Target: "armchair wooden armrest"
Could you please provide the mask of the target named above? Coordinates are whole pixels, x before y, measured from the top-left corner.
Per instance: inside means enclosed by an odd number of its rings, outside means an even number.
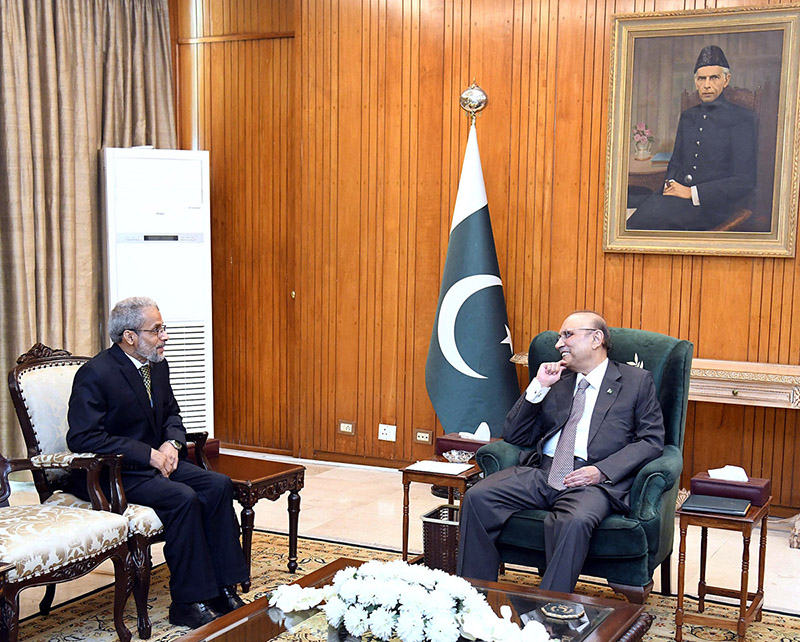
[[[87,491],[94,510],[108,510],[120,514],[124,513],[127,507],[127,503],[121,480],[121,465],[123,456],[119,454],[111,455],[102,455],[91,453],[75,453],[65,452],[47,455],[38,455],[28,459],[16,459],[6,460],[10,472],[24,470],[63,469],[86,471]],[[111,504],[107,499],[100,486],[100,473],[105,467],[109,468],[111,496]]]
[[[211,466],[207,458],[205,451],[205,447],[208,437],[208,431],[196,431],[194,432],[187,432],[186,435],[187,443],[190,442],[194,443],[194,453],[195,463],[202,468],[207,470],[211,470]]]

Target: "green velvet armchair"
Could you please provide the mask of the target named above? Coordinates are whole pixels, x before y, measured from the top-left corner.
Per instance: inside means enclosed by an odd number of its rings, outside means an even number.
[[[675,507],[683,461],[682,454],[693,344],[658,333],[634,329],[610,328],[612,347],[609,359],[645,368],[652,373],[664,417],[665,429],[665,448],[661,457],[643,466],[636,475],[631,491],[629,513],[615,514],[603,520],[594,533],[582,574],[606,579],[611,587],[634,602],[643,603],[652,589],[654,569],[661,564],[661,586],[663,594],[670,594],[670,559],[673,543]],[[525,510],[514,515],[505,525],[498,540],[502,562],[536,567],[542,573],[545,567],[543,521],[548,512],[541,510]],[[517,464],[521,448],[499,440],[480,448],[476,456],[477,462],[486,475]],[[549,331],[538,334],[531,342],[529,352],[529,378],[534,377],[541,362],[560,360],[560,356],[555,347],[557,332]]]

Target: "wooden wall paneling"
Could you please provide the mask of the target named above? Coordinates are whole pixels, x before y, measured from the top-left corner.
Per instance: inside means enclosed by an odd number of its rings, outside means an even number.
[[[217,435],[224,440],[254,445],[265,444],[281,452],[292,451],[292,437],[288,428],[288,344],[288,282],[292,267],[287,261],[289,243],[286,208],[293,207],[290,200],[282,196],[278,184],[289,185],[289,115],[287,98],[291,96],[291,47],[267,36],[231,37],[231,30],[245,26],[258,15],[250,8],[227,13],[213,10],[199,13],[207,29],[223,33],[222,41],[196,31],[179,46],[179,73],[194,72],[192,77],[177,80],[182,92],[179,122],[191,131],[181,133],[181,145],[209,148],[212,164],[212,254],[215,307]],[[190,44],[193,38],[202,38],[202,44]],[[284,105],[274,101],[275,96],[282,97]]]
[[[758,335],[760,339],[758,355],[755,360],[763,360],[768,361],[768,355],[775,337],[770,335],[770,324],[773,311],[775,307],[773,299],[773,288],[775,261],[774,259],[762,259],[762,266],[761,279],[756,286],[761,295],[758,321],[756,325],[753,329]]]
[[[576,295],[578,300],[583,302],[582,307],[589,307],[594,287],[594,274],[592,257],[597,246],[596,227],[595,222],[598,217],[598,212],[589,199],[590,186],[598,177],[590,172],[593,150],[590,144],[583,143],[580,149],[577,191],[579,230],[583,230],[582,240],[577,249],[577,262],[578,268],[576,283]],[[589,70],[594,69],[594,44],[591,29],[594,18],[595,6],[593,2],[586,2],[581,11],[584,18],[583,24],[577,21],[575,32],[580,29],[581,40],[587,44],[581,53],[582,60],[580,66],[584,71],[576,80],[580,79],[580,100],[578,106],[580,110],[579,129],[581,140],[591,139],[592,125],[592,116],[595,98],[592,93],[592,75]]]
[[[339,33],[339,70],[346,69],[350,72],[339,76],[338,109],[339,129],[344,134],[335,138],[335,154],[337,158],[336,197],[331,199],[331,208],[328,213],[330,226],[333,232],[330,245],[331,269],[331,296],[335,304],[331,312],[335,320],[332,350],[334,356],[332,388],[333,406],[337,412],[356,413],[357,407],[352,388],[343,383],[353,378],[358,363],[359,345],[364,339],[360,332],[358,315],[359,267],[359,253],[362,249],[360,233],[362,205],[360,197],[361,169],[360,165],[362,144],[367,143],[361,116],[363,79],[361,7],[354,3],[341,3],[338,8],[341,29]],[[352,441],[339,438],[335,450],[348,452]],[[360,436],[369,443],[370,427],[366,425]],[[327,417],[322,431],[330,431],[330,425]],[[343,440],[342,449],[338,447]]]
[[[780,329],[778,333],[779,339],[780,347],[777,357],[777,361],[781,363],[787,363],[791,362],[795,355],[800,354],[797,350],[792,351],[793,309],[793,293],[797,286],[795,275],[795,266],[789,261],[781,261],[779,265],[783,273],[783,285],[781,294],[782,298],[780,309]]]
[[[510,319],[512,325],[518,317],[524,331],[524,344],[528,344],[538,330],[552,327],[554,314],[551,309],[550,265],[554,255],[559,256],[560,248],[553,248],[552,230],[554,217],[552,208],[554,129],[555,111],[555,74],[557,41],[550,35],[558,13],[550,2],[530,2],[529,6],[534,19],[532,24],[530,72],[533,76],[531,86],[534,92],[531,103],[536,107],[529,120],[533,135],[529,140],[527,152],[536,160],[528,192],[528,200],[531,204],[527,214],[533,217],[532,236],[532,248],[535,254],[524,273],[534,315],[523,309],[521,316]]]
[[[372,384],[368,402],[364,406],[367,439],[372,445],[368,452],[377,457],[392,459],[402,452],[403,432],[397,405],[397,352],[400,347],[397,329],[398,301],[402,288],[399,272],[399,221],[400,181],[389,178],[388,169],[394,165],[408,167],[407,153],[402,143],[406,132],[398,119],[397,126],[388,132],[384,129],[387,117],[395,113],[393,108],[408,114],[409,59],[404,49],[407,43],[403,19],[405,4],[393,7],[397,10],[392,18],[392,36],[387,33],[388,6],[373,0],[362,18],[367,36],[363,40],[362,56],[366,62],[362,70],[368,112],[365,116],[365,141],[362,162],[369,180],[362,190],[362,210],[368,214],[361,221],[365,233],[362,251],[369,256],[370,263],[362,272],[364,280],[370,286],[365,292],[373,306],[361,318],[362,327],[372,336],[365,352],[365,374],[370,373]],[[395,442],[377,441],[377,424],[381,422],[398,426]],[[385,66],[389,55],[395,72],[390,79],[385,77]],[[390,86],[397,90],[391,107],[386,100]]]
[[[506,263],[501,273],[507,311],[510,317],[514,310],[523,308],[524,293],[516,297],[509,284],[515,281],[523,264],[517,257],[525,258],[526,226],[527,217],[525,209],[527,205],[525,197],[527,155],[521,152],[527,147],[527,129],[524,125],[527,119],[528,105],[525,99],[529,90],[530,76],[522,73],[523,61],[527,47],[523,34],[530,28],[530,12],[525,10],[524,2],[519,6],[515,6],[512,22],[512,40],[510,85],[511,93],[511,107],[509,115],[509,128],[518,132],[516,139],[510,142],[508,168],[509,174],[508,197],[506,205],[508,213],[507,239],[508,251]],[[522,350],[522,343],[517,343],[517,329],[511,326],[513,348],[515,352]]]
[[[416,323],[414,315],[407,312],[415,310],[414,283],[411,265],[418,249],[411,242],[415,234],[415,228],[412,204],[417,201],[419,146],[413,142],[419,140],[420,93],[419,89],[422,75],[420,49],[421,40],[420,25],[421,20],[420,1],[415,1],[403,6],[403,46],[386,59],[392,64],[384,66],[382,84],[388,87],[389,69],[393,68],[398,57],[408,50],[408,71],[404,76],[407,98],[399,105],[394,105],[394,112],[389,131],[394,131],[396,122],[400,127],[403,152],[399,158],[391,153],[392,146],[387,146],[384,157],[400,163],[391,162],[388,184],[399,183],[397,220],[399,236],[398,251],[398,278],[400,286],[396,307],[398,347],[395,355],[396,399],[392,402],[396,409],[399,447],[395,456],[406,461],[412,459],[414,452],[422,450],[413,446],[413,415],[412,410],[415,400],[411,393],[412,389],[409,385],[415,364],[413,352],[409,351]],[[395,38],[389,32],[387,42],[394,42]],[[384,99],[386,105],[393,105],[387,95]],[[388,24],[393,24],[397,20],[391,19]],[[408,117],[403,117],[407,110]]]
[[[604,220],[603,214],[605,175],[605,148],[608,105],[607,99],[610,27],[608,2],[601,2],[592,8],[591,19],[587,28],[588,54],[585,69],[592,82],[586,89],[592,99],[586,107],[589,113],[587,128],[590,148],[586,170],[589,178],[588,195],[590,222],[589,229],[592,240],[588,249],[588,261],[592,279],[586,301],[588,309],[601,309],[604,296],[604,264],[602,246]]]
[[[432,406],[424,401],[427,396],[424,371],[439,292],[439,281],[443,268],[442,237],[449,229],[449,218],[445,225],[447,203],[445,181],[448,121],[442,115],[449,116],[448,104],[453,105],[453,90],[450,84],[454,34],[452,13],[460,4],[456,2],[446,4],[432,0],[421,0],[419,13],[426,19],[420,19],[419,38],[419,62],[420,72],[418,90],[420,103],[416,115],[417,121],[416,136],[408,142],[416,149],[413,175],[417,177],[414,194],[409,194],[408,204],[409,236],[415,252],[410,261],[408,277],[413,296],[405,312],[408,326],[413,328],[413,336],[407,344],[412,356],[406,356],[405,386],[407,402],[413,401],[412,408],[406,411],[411,427],[431,429],[436,425]],[[412,445],[413,456],[420,458],[429,452],[429,448]],[[441,113],[434,107],[441,103]]]
[[[316,271],[309,257],[316,245],[308,240],[316,231],[313,214],[315,210],[312,198],[315,192],[310,187],[300,188],[305,184],[311,185],[315,179],[314,171],[319,165],[316,161],[316,150],[310,143],[308,133],[313,112],[311,102],[317,95],[310,90],[315,81],[308,64],[314,57],[316,38],[312,19],[314,3],[301,3],[298,8],[297,24],[298,36],[296,59],[296,103],[298,114],[298,129],[296,159],[297,176],[296,203],[298,224],[294,228],[296,252],[295,312],[294,325],[297,335],[297,347],[292,360],[296,372],[297,396],[297,431],[299,438],[298,453],[308,457],[304,444],[312,444],[313,438],[312,408],[314,399],[320,389],[321,369],[305,363],[303,356],[317,354],[317,362],[321,361],[322,355],[317,352],[316,333],[310,314],[315,296],[312,284]]]
[[[407,26],[403,27],[410,37],[406,39],[411,49],[411,81],[409,87],[409,116],[407,122],[402,107],[395,104],[395,114],[390,123],[391,130],[396,127],[395,123],[407,123],[408,133],[401,138],[406,144],[408,159],[407,168],[401,164],[392,168],[392,175],[398,176],[401,187],[400,218],[403,232],[401,265],[405,264],[403,295],[399,302],[399,318],[401,325],[398,372],[399,410],[403,419],[398,428],[404,435],[402,459],[421,459],[429,455],[431,448],[413,442],[414,429],[419,426],[414,408],[425,408],[426,392],[415,386],[415,381],[424,381],[424,364],[428,351],[418,351],[419,338],[430,337],[433,321],[427,314],[416,315],[423,301],[419,294],[417,274],[419,253],[424,250],[424,245],[417,242],[419,237],[419,219],[417,206],[421,192],[426,200],[440,203],[440,189],[436,186],[431,196],[421,185],[421,161],[426,154],[437,155],[420,149],[422,122],[426,113],[423,87],[431,71],[426,68],[427,60],[422,54],[424,46],[423,23],[423,2],[415,2],[410,5]],[[422,428],[435,426],[432,410],[428,410]],[[441,50],[434,56],[436,67],[441,65],[442,55]],[[384,70],[386,83],[390,77],[393,63]],[[431,95],[440,95],[441,87]],[[434,293],[425,303],[438,296]],[[388,24],[394,24],[394,19],[387,19]],[[392,105],[390,98],[386,97],[387,104]],[[393,156],[388,147],[387,157]]]
[[[361,138],[354,155],[358,160],[356,178],[358,193],[355,210],[358,234],[351,238],[357,248],[357,255],[353,257],[357,268],[355,272],[357,289],[351,294],[349,303],[353,308],[356,325],[353,359],[357,363],[358,385],[356,391],[345,384],[336,392],[351,401],[358,416],[363,418],[362,451],[381,457],[391,458],[391,449],[386,442],[377,442],[375,436],[377,428],[369,418],[380,413],[383,386],[388,384],[389,373],[380,368],[383,316],[383,261],[376,260],[383,250],[383,220],[392,214],[384,210],[378,215],[378,200],[384,196],[378,185],[381,162],[379,151],[381,144],[377,121],[380,96],[379,69],[382,57],[387,52],[381,50],[380,3],[364,2],[360,10],[358,29],[354,31],[359,37],[358,49],[359,73],[349,76],[358,84],[359,98],[352,101],[359,107],[358,118],[346,125],[355,127],[357,119]],[[346,252],[350,243],[343,238],[339,246]],[[387,346],[396,345],[389,340]]]
[[[254,286],[229,263],[254,260],[251,271],[278,283],[269,294],[259,291],[258,315],[277,314],[268,344],[288,340],[295,350],[274,353],[277,367],[260,362],[248,384],[232,372],[218,371],[219,387],[230,399],[219,417],[261,414],[269,430],[246,418],[236,437],[252,445],[276,444],[306,456],[325,455],[391,464],[426,455],[426,447],[410,444],[413,427],[439,429],[425,391],[424,369],[468,126],[456,99],[473,78],[489,93],[490,104],[477,126],[491,213],[515,346],[524,350],[534,333],[557,325],[575,306],[601,309],[612,323],[667,332],[695,342],[696,356],[798,363],[800,340],[792,321],[800,313],[799,260],[607,254],[601,250],[610,36],[613,12],[693,8],[696,3],[677,0],[575,1],[421,0],[309,0],[274,3],[171,0],[180,12],[174,19],[179,38],[230,38],[229,54],[217,54],[223,43],[180,44],[177,64],[181,141],[212,150],[214,200],[226,215],[215,223],[215,287],[230,286],[231,309],[214,314],[222,345],[241,346],[235,327],[255,331],[247,306]],[[768,468],[781,476],[781,503],[796,501],[794,473],[788,459],[797,430],[797,412],[736,408],[691,402],[687,425],[685,482],[696,470],[737,461],[717,461],[725,454],[747,466]],[[288,118],[280,110],[295,108],[297,127],[280,147],[293,145],[297,180],[289,181],[285,168],[268,173],[258,163],[255,142]],[[295,30],[299,33],[293,53],[273,53],[243,43],[247,33]],[[252,83],[264,74],[291,75],[297,84],[285,88]],[[397,444],[377,442],[377,422],[398,424]],[[283,254],[258,254],[258,235],[276,240]],[[358,421],[356,438],[335,434],[339,418]],[[260,108],[276,93],[297,98],[282,104],[269,115]],[[236,74],[228,96],[217,97],[222,75]],[[227,164],[230,156],[242,152],[251,168]],[[293,286],[298,295],[291,308],[280,297]],[[783,448],[780,468],[771,460],[773,447]],[[193,112],[186,107],[186,93],[195,92]],[[195,73],[197,89],[183,76]],[[265,411],[264,399],[280,401]]]
[[[719,359],[726,355],[725,359],[742,360],[746,358],[742,340],[747,338],[746,314],[731,314],[731,311],[748,309],[749,294],[746,288],[731,287],[737,283],[747,283],[751,272],[745,259],[725,257],[715,257],[703,259],[703,290],[700,304],[703,314],[698,330],[697,342],[701,349],[695,351],[697,357]],[[719,301],[721,296],[725,298],[725,305],[715,305],[712,301]]]

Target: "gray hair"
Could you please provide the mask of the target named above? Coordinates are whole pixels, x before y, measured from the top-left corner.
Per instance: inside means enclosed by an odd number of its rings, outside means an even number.
[[[113,343],[118,344],[122,341],[124,330],[137,330],[143,321],[144,316],[143,312],[147,309],[152,308],[158,309],[158,306],[153,299],[146,297],[129,297],[117,303],[112,310],[109,317],[109,325],[108,329],[110,338]]]
[[[724,76],[730,76],[731,74],[730,68],[726,67],[720,67],[722,72]],[[695,71],[693,76],[696,81],[698,75],[697,71]]]
[[[577,310],[571,314],[584,314],[593,315],[596,329],[602,332],[603,338],[602,346],[609,352],[612,348],[612,343],[609,328],[605,319],[600,314],[593,310]]]

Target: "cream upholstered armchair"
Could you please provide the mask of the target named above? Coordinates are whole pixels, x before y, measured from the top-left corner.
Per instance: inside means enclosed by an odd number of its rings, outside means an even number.
[[[53,586],[55,582],[63,582],[85,575],[108,558],[113,561],[115,576],[115,595],[113,607],[115,626],[120,642],[129,642],[132,634],[123,623],[123,613],[132,582],[132,566],[127,542],[128,526],[126,518],[109,510],[109,505],[97,483],[100,466],[116,467],[118,458],[97,458],[78,455],[55,462],[5,459],[0,453],[0,502],[5,502],[11,493],[7,474],[19,470],[42,470],[47,466],[82,468],[88,471],[87,481],[92,489],[91,495],[98,511],[39,504],[0,507],[0,570],[4,576],[0,584],[0,639],[17,642],[19,627],[19,593],[28,587],[40,585]]]
[[[55,349],[38,343],[17,359],[17,365],[9,372],[8,385],[27,449],[29,458],[58,458],[69,452],[66,442],[68,403],[75,373],[89,358],[71,355],[67,350]],[[152,564],[151,544],[163,538],[163,524],[151,507],[128,503],[124,514],[128,521],[128,542],[133,561],[134,571],[133,592],[137,610],[137,629],[141,639],[150,638],[151,624],[147,608]],[[37,491],[43,504],[76,508],[91,508],[90,504],[63,490],[70,471],[62,469],[57,471],[34,470],[33,475]],[[187,441],[195,443],[195,453],[199,452],[201,462],[206,462],[203,451],[207,437],[205,432],[187,433]],[[46,612],[53,600],[54,586],[49,586],[44,600]],[[120,499],[112,497],[112,502],[115,506]],[[124,498],[121,486],[117,492]]]

